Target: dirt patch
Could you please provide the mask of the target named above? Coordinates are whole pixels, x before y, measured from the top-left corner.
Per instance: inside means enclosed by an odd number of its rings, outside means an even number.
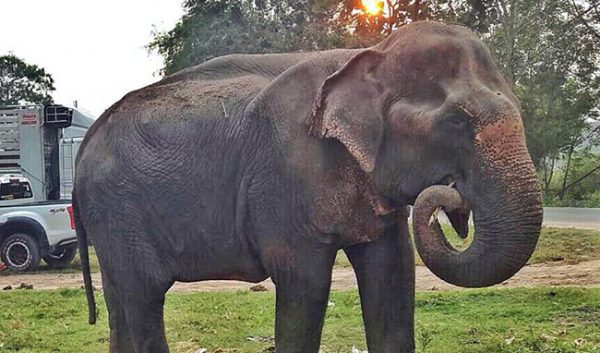
[[[497,287],[525,287],[548,286],[580,286],[593,287],[600,286],[600,259],[576,264],[567,264],[561,263],[541,264],[526,266],[512,278]],[[42,274],[13,274],[0,276],[0,289],[11,285],[14,289],[22,284],[33,285],[33,290],[48,290],[66,288],[81,288],[83,284],[81,274],[62,274],[44,273]],[[178,282],[172,287],[171,291],[184,292],[197,291],[248,290],[254,284],[238,281],[203,281],[205,282],[182,283]],[[416,266],[416,283],[418,291],[461,289],[439,279],[423,266]],[[333,271],[332,289],[337,290],[353,289],[357,287],[355,276],[351,268],[338,268]],[[100,273],[92,275],[95,288],[101,288],[101,282]],[[268,290],[274,290],[274,285],[269,279],[261,283]]]

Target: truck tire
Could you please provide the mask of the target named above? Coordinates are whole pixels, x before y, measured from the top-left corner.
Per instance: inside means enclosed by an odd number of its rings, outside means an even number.
[[[75,257],[77,252],[77,243],[71,245],[65,246],[57,250],[49,252],[43,259],[48,264],[50,268],[55,269],[63,269],[71,263]]]
[[[0,256],[2,261],[13,271],[22,272],[33,270],[39,266],[41,260],[39,246],[35,239],[30,235],[23,233],[16,233],[7,237],[0,248]]]

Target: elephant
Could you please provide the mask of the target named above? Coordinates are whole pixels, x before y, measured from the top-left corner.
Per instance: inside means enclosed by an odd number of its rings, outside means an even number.
[[[88,240],[93,243],[99,261],[110,330],[109,352],[168,353],[163,320],[165,294],[175,281],[238,280],[257,283],[270,277],[275,285],[275,353],[318,353],[331,282],[332,269],[338,249],[345,251],[356,274],[368,349],[370,353],[414,352],[415,263],[408,221],[408,205],[415,205],[413,219],[417,249],[428,267],[445,281],[469,288],[498,284],[515,274],[529,259],[537,243],[542,221],[541,193],[526,143],[518,102],[480,38],[465,27],[424,21],[402,26],[375,47],[292,54],[232,55],[216,58],[174,74],[128,94],[102,114],[88,132],[77,155],[73,207],[91,324],[97,319],[89,269]],[[472,211],[475,230],[471,246],[463,251],[454,250],[431,215],[441,207],[460,236],[467,236],[469,216]]]

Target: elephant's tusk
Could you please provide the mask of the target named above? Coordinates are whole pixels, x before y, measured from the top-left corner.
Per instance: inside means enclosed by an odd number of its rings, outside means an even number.
[[[433,223],[438,221],[438,215],[442,209],[441,207],[437,207],[432,214],[432,215],[429,222],[429,226],[431,226]]]

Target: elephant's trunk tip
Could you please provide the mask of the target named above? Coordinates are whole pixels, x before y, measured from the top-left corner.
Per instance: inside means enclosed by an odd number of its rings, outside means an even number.
[[[541,227],[540,204],[526,211],[518,205],[511,205],[503,210],[507,213],[500,216],[499,212],[474,208],[475,224],[476,231],[471,245],[463,251],[456,250],[446,238],[438,222],[430,222],[431,215],[440,207],[444,207],[448,212],[460,207],[462,199],[458,191],[450,187],[437,185],[427,188],[418,197],[413,208],[413,224],[415,235],[415,243],[419,254],[426,266],[436,275],[447,282],[464,287],[485,287],[501,283],[511,277],[525,265],[536,246]],[[507,201],[497,197],[494,202],[498,203]],[[484,199],[491,203],[492,196],[486,196]]]

